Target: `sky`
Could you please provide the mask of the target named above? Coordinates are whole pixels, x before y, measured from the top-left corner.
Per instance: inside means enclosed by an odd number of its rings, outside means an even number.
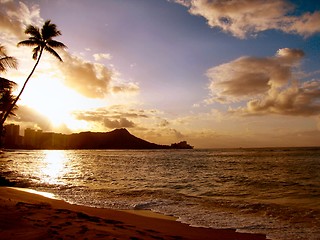
[[[41,27],[46,20],[51,20],[63,34],[56,39],[69,47],[65,50],[57,50],[64,62],[59,62],[53,55],[45,53],[19,101],[16,116],[8,122],[20,125],[22,131],[27,128],[65,133],[88,131],[107,132],[117,128],[126,128],[137,137],[160,144],[169,144],[185,140],[196,148],[320,146],[320,1],[316,0],[228,0],[51,0],[0,0],[0,44],[6,47],[8,55],[18,58],[19,67],[0,74],[4,77],[18,83],[17,93],[36,62],[32,58],[32,48],[21,46],[17,48],[17,43],[28,38],[24,31],[29,24]]]

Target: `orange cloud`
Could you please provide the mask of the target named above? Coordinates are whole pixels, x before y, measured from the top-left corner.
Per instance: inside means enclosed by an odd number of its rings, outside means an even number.
[[[25,37],[24,32],[26,25],[31,24],[42,22],[40,15],[40,9],[38,5],[34,5],[29,8],[27,5],[22,2],[17,3],[9,0],[7,1],[1,0],[0,3],[1,8],[0,9],[0,24],[1,32],[7,34],[16,36],[18,39],[22,39]]]
[[[80,111],[74,112],[74,116],[79,120],[83,120],[96,123],[104,126],[108,128],[130,128],[137,127],[136,123],[134,123],[132,119],[139,119],[143,118],[144,119],[149,118],[148,113],[144,110],[127,109],[126,106],[116,105],[109,108],[101,108],[95,109],[88,111]]]
[[[21,105],[16,112],[16,116],[11,118],[14,122],[16,122],[21,125],[23,125],[27,127],[31,127],[37,129],[41,129],[45,131],[52,130],[52,126],[49,119],[33,109],[27,106],[23,105]]]
[[[109,91],[110,83],[112,80],[112,71],[107,68],[102,64],[89,62],[79,57],[73,56],[64,51],[63,56],[64,62],[59,67],[64,77],[64,83],[69,87],[75,90],[81,94],[89,98],[102,98],[106,96]]]
[[[57,68],[61,71],[63,77],[63,81],[66,86],[74,90],[84,96],[90,98],[103,98],[112,93],[118,94],[119,93],[135,93],[139,91],[139,87],[138,84],[131,82],[126,82],[126,83],[119,79],[117,79],[117,72],[113,68],[109,68],[104,65],[100,63],[93,62],[87,61],[81,57],[76,56],[71,54],[67,52],[62,52],[63,63],[54,63],[59,64]]]
[[[123,84],[119,84],[115,86],[112,87],[112,92],[115,93],[126,92],[130,92],[134,93],[139,91],[139,87],[136,83],[128,82],[130,83]]]
[[[134,122],[129,120],[125,118],[121,118],[117,120],[111,120],[106,118],[105,120],[104,118],[104,125],[109,128],[113,129],[114,128],[130,128],[135,127],[135,123]]]

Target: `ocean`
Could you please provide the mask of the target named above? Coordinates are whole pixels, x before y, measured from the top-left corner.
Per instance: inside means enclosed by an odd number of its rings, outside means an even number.
[[[176,217],[179,221],[195,226],[218,228],[234,228],[241,232],[264,233],[270,239],[320,239],[320,148],[263,148],[259,149],[204,149],[182,150],[26,150],[3,151],[0,155],[0,175],[15,183],[17,187],[25,187],[54,194],[58,198],[73,203],[90,206],[117,209],[145,209]]]

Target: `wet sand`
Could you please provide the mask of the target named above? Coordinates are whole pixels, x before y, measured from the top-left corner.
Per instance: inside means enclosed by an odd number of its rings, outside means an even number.
[[[176,239],[217,239],[221,240],[226,239],[250,240],[255,239],[267,239],[264,235],[256,234],[238,233],[232,229],[212,229],[191,227],[186,224],[178,222],[173,218],[145,211],[120,211],[108,209],[95,208],[70,204],[63,201],[49,198],[36,194],[9,187],[0,187],[0,239],[28,240],[29,239],[108,239]]]

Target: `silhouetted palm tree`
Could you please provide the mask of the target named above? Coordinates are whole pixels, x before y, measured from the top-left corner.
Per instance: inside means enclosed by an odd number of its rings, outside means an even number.
[[[19,42],[17,46],[29,46],[34,47],[33,52],[33,58],[36,62],[31,72],[24,83],[23,87],[11,106],[9,110],[5,114],[1,120],[0,124],[3,125],[3,124],[23,92],[30,78],[34,72],[41,58],[43,51],[45,50],[56,57],[61,61],[62,61],[61,57],[58,54],[53,48],[67,48],[63,43],[53,40],[53,38],[62,34],[57,28],[56,24],[52,24],[50,20],[47,20],[44,24],[40,31],[40,29],[32,25],[27,26],[25,33],[31,36],[26,40]]]
[[[7,79],[0,77],[0,146],[2,145],[3,125],[4,123],[3,119],[4,115],[8,115],[13,114],[13,110],[15,110],[15,107],[10,107],[13,103],[15,98],[12,94],[12,89],[15,87],[16,83]],[[6,72],[8,68],[16,68],[17,66],[17,62],[16,58],[9,56],[7,56],[6,50],[4,46],[0,45],[0,72]]]
[[[0,77],[0,94],[1,94],[5,91],[9,89],[11,89],[15,87],[16,85],[16,83],[7,79]]]
[[[13,103],[12,99],[14,99],[14,97],[12,94],[12,90],[16,85],[16,83],[7,79],[0,77],[0,119],[2,119],[4,114],[6,113],[6,109],[8,109],[10,105],[10,103]],[[0,45],[0,72],[6,72],[8,68],[17,68],[17,62],[16,58],[7,55],[5,47],[2,45]],[[13,112],[9,112],[10,115]],[[2,124],[0,127],[2,130]],[[10,102],[9,98],[11,98]]]
[[[12,94],[12,89],[10,88],[11,89],[7,89],[1,92],[0,97],[0,119],[2,119],[4,115],[8,110],[11,106],[15,100],[16,97],[13,95]],[[14,112],[17,108],[16,104],[11,110],[9,113],[9,115],[13,115],[15,116]]]
[[[16,86],[16,83],[7,79],[3,78],[0,77],[0,119],[2,120],[7,111],[10,109],[10,110],[8,113],[8,115],[16,115],[13,113],[17,108],[15,105],[12,109],[11,106],[15,100],[15,96],[12,93],[13,88]],[[3,124],[0,127],[0,137],[2,136]]]
[[[7,56],[6,50],[4,46],[0,45],[0,72],[6,72],[7,70],[7,68],[16,68],[17,66],[17,62],[16,58],[9,56]]]

